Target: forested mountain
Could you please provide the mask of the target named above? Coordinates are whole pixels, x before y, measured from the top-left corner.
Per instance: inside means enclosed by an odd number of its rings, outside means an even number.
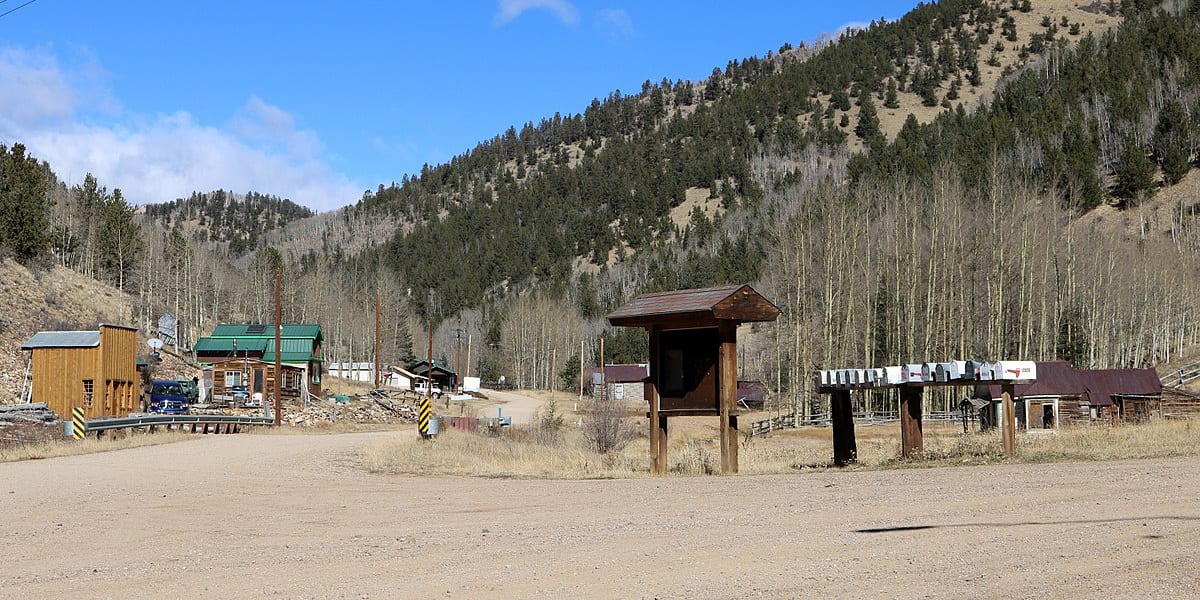
[[[780,321],[746,337],[745,376],[764,379],[790,399],[804,399],[813,367],[870,365],[951,357],[1069,359],[1081,366],[1152,365],[1200,347],[1200,241],[1197,158],[1200,122],[1200,1],[947,0],[919,6],[902,19],[728,63],[703,81],[647,81],[635,95],[614,91],[579,112],[514,127],[445,163],[368,192],[355,206],[315,216],[277,198],[213,192],[146,209],[134,262],[99,258],[115,238],[56,216],[56,238],[41,250],[97,275],[136,283],[140,319],[171,307],[198,333],[217,320],[264,319],[271,273],[283,268],[289,318],[323,322],[333,360],[369,360],[374,291],[382,289],[389,330],[384,360],[409,353],[429,319],[435,320],[435,356],[452,355],[457,329],[474,344],[471,374],[507,375],[521,385],[548,387],[560,379],[555,369],[575,358],[594,362],[598,338],[604,336],[608,360],[644,360],[644,333],[607,330],[601,316],[639,291],[753,282],[784,310]],[[43,165],[57,207],[116,205],[120,195],[89,184],[67,191]]]
[[[160,204],[149,204],[143,208],[147,218],[158,222],[168,229],[179,227],[185,231],[196,233],[202,241],[228,242],[228,252],[235,257],[241,256],[248,252],[258,249],[261,236],[266,232],[283,227],[296,220],[311,217],[315,214],[312,210],[296,204],[290,200],[251,191],[243,195],[221,190],[206,193],[194,192],[190,197]]]

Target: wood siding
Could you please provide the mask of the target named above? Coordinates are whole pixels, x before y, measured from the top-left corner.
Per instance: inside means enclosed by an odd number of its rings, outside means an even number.
[[[138,373],[136,367],[136,352],[137,334],[135,330],[118,327],[100,326],[100,346],[88,348],[36,348],[32,350],[32,371],[33,389],[31,401],[47,403],[48,407],[63,419],[70,419],[72,407],[83,407],[86,418],[91,419],[109,416],[122,416],[138,410],[140,402]],[[90,393],[85,382],[90,382]]]

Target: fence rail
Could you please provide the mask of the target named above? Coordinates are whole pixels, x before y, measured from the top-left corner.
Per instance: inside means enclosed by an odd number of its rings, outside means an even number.
[[[1194,362],[1162,376],[1160,380],[1163,385],[1179,386],[1181,387],[1199,379],[1200,379],[1200,362]]]
[[[792,413],[785,414],[751,423],[750,432],[751,437],[779,430],[792,429],[803,427],[829,427],[831,420],[829,412],[811,414],[806,417]],[[854,422],[859,425],[870,425],[894,423],[899,421],[899,411],[861,411],[854,413]],[[961,411],[928,411],[923,414],[922,421],[931,422],[960,422],[964,416]],[[972,410],[967,419],[974,422],[977,417]]]

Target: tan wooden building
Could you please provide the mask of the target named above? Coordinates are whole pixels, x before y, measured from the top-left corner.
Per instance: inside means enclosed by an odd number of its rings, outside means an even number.
[[[21,349],[31,351],[31,402],[44,402],[63,419],[70,419],[72,407],[82,407],[87,419],[109,416],[121,416],[137,411],[140,403],[140,380],[136,364],[137,328],[102,323],[97,331],[41,331],[22,344]]]

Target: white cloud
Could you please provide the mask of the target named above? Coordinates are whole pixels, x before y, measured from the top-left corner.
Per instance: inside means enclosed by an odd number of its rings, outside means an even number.
[[[564,24],[573,26],[579,23],[579,12],[575,6],[565,0],[499,0],[499,10],[492,20],[495,26],[500,27],[512,21],[527,11],[535,9],[543,9],[553,11]]]
[[[187,111],[151,115],[114,114],[102,119],[90,114],[114,109],[116,105],[105,88],[94,94],[96,65],[80,69],[63,69],[53,55],[12,49],[0,51],[0,141],[7,143],[23,142],[35,157],[48,161],[59,177],[73,184],[82,180],[84,173],[93,173],[105,187],[121,189],[128,200],[135,203],[160,202],[188,196],[192,191],[230,189],[238,192],[255,191],[282,196],[318,210],[333,209],[356,201],[364,188],[332,170],[323,157],[324,147],[316,133],[299,127],[291,114],[252,95],[232,116],[228,124],[222,126],[200,123]],[[89,113],[89,119],[80,118],[81,113]]]
[[[49,55],[12,48],[0,49],[0,114],[17,124],[30,126],[49,120],[71,118],[75,110],[76,97],[58,65],[57,59]]]
[[[632,19],[628,13],[623,9],[604,9],[597,13],[599,26],[607,31],[609,38],[615,40],[621,38],[633,36],[634,32],[634,28]]]

